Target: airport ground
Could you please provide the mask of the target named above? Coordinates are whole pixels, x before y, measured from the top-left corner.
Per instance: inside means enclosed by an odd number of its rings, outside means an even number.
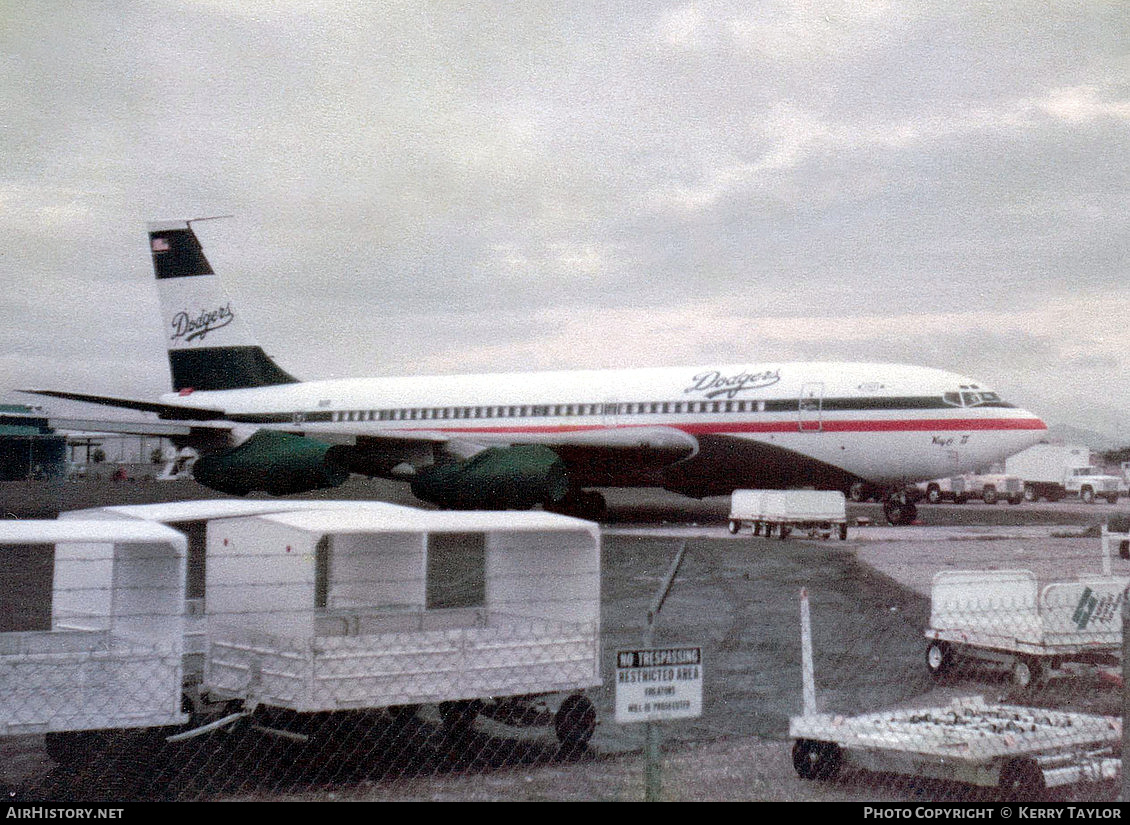
[[[657,625],[656,644],[699,644],[704,656],[704,714],[698,719],[664,724],[663,797],[676,800],[748,800],[951,801],[987,798],[970,787],[850,770],[833,782],[802,781],[792,768],[787,720],[801,709],[799,590],[811,592],[818,702],[821,709],[851,714],[895,707],[937,707],[960,695],[1117,715],[1122,694],[1099,669],[1057,677],[1033,695],[1018,696],[1004,672],[987,667],[939,684],[925,670],[923,630],[929,622],[929,579],[940,569],[1031,569],[1042,582],[1100,573],[1103,564],[1095,527],[1114,513],[1130,512],[1130,504],[922,505],[918,526],[882,527],[879,505],[849,505],[849,517],[870,519],[875,526],[850,529],[848,541],[735,537],[726,532],[727,499],[695,501],[654,491],[607,491],[610,507],[603,547],[602,637],[605,654],[605,687],[592,693],[602,721],[584,753],[562,754],[549,733],[535,729],[518,734],[482,719],[457,750],[438,744],[427,712],[407,730],[376,721],[362,733],[343,730],[328,749],[313,754],[278,756],[272,744],[258,739],[218,746],[214,739],[142,757],[127,752],[64,768],[53,765],[34,736],[2,743],[0,753],[6,786],[21,799],[104,799],[637,800],[643,796],[643,738],[638,726],[618,726],[613,719],[612,652],[641,644],[650,599],[682,541],[688,542],[685,562]],[[192,482],[149,483],[0,484],[0,501],[7,517],[53,517],[57,511],[91,506],[214,496]],[[415,505],[403,486],[358,480],[318,498],[377,498]],[[1118,790],[1110,784],[1072,786],[1066,799],[1113,799]],[[1114,574],[1130,575],[1130,562],[1114,557]]]

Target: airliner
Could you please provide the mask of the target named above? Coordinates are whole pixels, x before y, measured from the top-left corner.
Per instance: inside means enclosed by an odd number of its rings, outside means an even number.
[[[163,317],[173,389],[155,401],[40,389],[26,392],[154,413],[162,420],[139,427],[105,423],[97,428],[161,435],[200,454],[192,469],[196,480],[218,491],[241,496],[255,490],[282,495],[341,485],[352,473],[406,481],[417,498],[445,508],[523,509],[537,506],[598,519],[605,508],[599,487],[657,487],[694,497],[728,494],[737,488],[846,490],[861,483],[883,492],[888,521],[907,524],[916,518],[914,482],[972,471],[1025,449],[1043,438],[1047,426],[1036,415],[1010,404],[980,380],[933,368],[875,363],[743,363],[677,367],[299,381],[276,364],[255,341],[206,258],[189,219],[149,224],[149,242]]]

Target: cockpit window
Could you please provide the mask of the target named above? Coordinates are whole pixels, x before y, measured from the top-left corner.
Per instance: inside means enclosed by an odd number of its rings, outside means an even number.
[[[974,392],[965,390],[960,392],[947,392],[943,394],[943,401],[948,404],[960,407],[973,407],[981,405],[992,404],[998,406],[1008,406],[1002,404],[1000,397],[997,393],[988,391],[980,391]]]

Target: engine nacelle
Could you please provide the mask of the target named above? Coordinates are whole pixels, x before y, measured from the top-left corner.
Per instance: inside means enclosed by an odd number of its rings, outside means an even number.
[[[194,464],[192,472],[196,481],[215,490],[235,495],[245,495],[252,491],[265,491],[273,495],[283,495],[339,486],[349,478],[349,470],[326,461],[326,453],[331,445],[301,436],[265,429],[261,429],[236,447],[225,452],[202,457]]]
[[[562,501],[568,493],[569,485],[565,464],[553,450],[539,445],[522,445],[511,447],[489,448],[464,461],[430,466],[419,472],[410,484],[415,497],[447,509],[482,509],[486,510],[529,509],[538,504],[551,505]]]

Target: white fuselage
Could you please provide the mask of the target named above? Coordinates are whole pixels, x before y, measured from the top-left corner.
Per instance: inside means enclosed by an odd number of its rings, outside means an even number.
[[[865,363],[776,363],[755,365],[353,379],[315,381],[256,388],[165,395],[163,403],[218,411],[234,422],[289,430],[332,441],[369,435],[401,434],[409,438],[496,443],[554,439],[578,440],[628,428],[661,428],[697,439],[720,436],[772,445],[877,483],[902,483],[972,471],[1025,449],[1046,435],[1046,424],[1030,412],[1009,405],[977,380],[931,368]]]

